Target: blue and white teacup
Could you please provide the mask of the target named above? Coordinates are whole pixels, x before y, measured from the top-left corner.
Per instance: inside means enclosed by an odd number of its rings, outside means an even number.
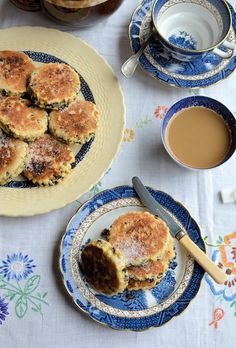
[[[156,0],[153,5],[152,14],[153,23],[158,37],[165,48],[171,53],[174,58],[184,61],[189,61],[204,56],[206,53],[211,52],[223,58],[230,58],[234,53],[236,45],[226,40],[232,27],[232,19],[231,12],[227,4],[224,0]],[[225,48],[228,50],[221,50]]]

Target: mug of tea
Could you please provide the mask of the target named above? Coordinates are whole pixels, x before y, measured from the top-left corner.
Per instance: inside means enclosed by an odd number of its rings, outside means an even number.
[[[152,12],[152,17],[154,28],[159,39],[163,46],[171,53],[174,58],[184,61],[189,61],[204,56],[206,53],[211,52],[223,58],[229,58],[233,55],[236,45],[226,40],[232,27],[232,19],[231,12],[225,0],[156,0],[153,5]]]
[[[169,154],[177,163],[186,168],[191,169],[208,169],[216,167],[226,162],[233,154],[236,148],[236,119],[228,108],[218,101],[208,97],[200,96],[195,96],[182,99],[173,105],[167,112],[162,123],[161,134],[163,144]]]

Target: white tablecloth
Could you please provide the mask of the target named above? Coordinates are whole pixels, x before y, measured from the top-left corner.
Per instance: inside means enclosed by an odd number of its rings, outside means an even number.
[[[208,247],[207,251],[210,257],[215,250],[219,250],[218,243],[230,245],[226,251],[233,261],[229,272],[236,272],[236,252],[232,245],[236,245],[236,236],[232,234],[236,229],[236,208],[234,204],[223,205],[218,192],[223,188],[236,187],[235,173],[236,169],[236,160],[235,155],[223,166],[213,170],[198,172],[185,170],[177,166],[168,156],[161,145],[160,134],[161,115],[168,107],[181,98],[194,94],[189,90],[182,90],[166,86],[156,81],[138,69],[134,77],[127,81],[120,72],[121,63],[131,54],[127,34],[127,27],[131,14],[139,1],[133,0],[126,0],[118,11],[103,23],[85,30],[72,30],[53,23],[41,13],[27,13],[16,8],[7,0],[0,0],[0,28],[27,25],[53,27],[70,32],[86,41],[94,47],[105,57],[116,73],[123,89],[127,110],[127,120],[125,137],[119,154],[114,161],[110,171],[90,192],[79,200],[60,210],[43,215],[27,218],[12,218],[0,217],[0,273],[10,283],[17,280],[23,284],[29,275],[35,275],[35,300],[25,309],[17,308],[13,298],[5,297],[6,291],[0,284],[0,348],[36,348],[49,347],[92,348],[97,347],[104,348],[133,347],[138,348],[177,347],[235,347],[236,307],[236,280],[218,294],[215,287],[211,286],[204,279],[198,295],[183,314],[162,327],[141,333],[115,331],[101,326],[90,320],[75,307],[64,291],[58,267],[58,244],[68,221],[83,201],[100,190],[123,184],[130,184],[132,176],[139,175],[146,185],[165,191],[186,205],[202,228],[203,236],[207,236],[207,243],[213,245]],[[236,76],[234,72],[227,80],[199,92],[199,94],[210,96],[222,102],[232,111],[236,113]],[[24,273],[19,269],[10,269],[18,259],[25,266]],[[211,325],[213,319],[218,319]]]

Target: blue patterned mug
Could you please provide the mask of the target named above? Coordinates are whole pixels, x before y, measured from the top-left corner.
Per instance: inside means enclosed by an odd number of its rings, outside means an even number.
[[[202,56],[209,52],[211,52],[223,58],[230,58],[234,53],[236,45],[226,40],[229,35],[232,25],[232,19],[230,10],[227,4],[224,0],[156,0],[153,5],[152,12],[152,19],[156,33],[164,47],[171,53],[174,58],[183,61],[189,61]]]

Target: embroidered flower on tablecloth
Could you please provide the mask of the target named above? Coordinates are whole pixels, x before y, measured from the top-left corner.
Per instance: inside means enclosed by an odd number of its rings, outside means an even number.
[[[161,119],[161,121],[164,117],[168,109],[168,107],[164,105],[158,105],[155,110],[154,112],[154,116],[157,118]]]
[[[33,268],[36,267],[33,263],[33,262],[32,258],[31,260],[28,255],[24,255],[21,253],[15,253],[9,256],[8,254],[6,259],[2,261],[2,265],[0,267],[0,274],[2,274],[8,281],[10,280],[14,280],[19,281],[23,279],[26,279],[32,272],[33,274]]]
[[[8,312],[8,303],[6,303],[4,299],[0,297],[0,325],[4,324],[3,323],[3,320],[4,322],[6,317],[9,313]]]
[[[216,308],[213,313],[213,319],[209,324],[209,326],[213,326],[216,330],[218,328],[219,322],[219,321],[223,319],[224,315],[225,314],[223,309],[221,308]]]
[[[226,281],[224,284],[220,285],[216,283],[207,275],[206,280],[209,285],[212,292],[215,296],[221,295],[225,300],[230,302],[236,299],[236,232],[225,236],[222,244],[218,246],[218,250],[215,250],[212,255],[212,259],[222,270],[228,276]]]
[[[30,275],[34,272],[35,267],[34,260],[30,258],[27,254],[19,253],[14,253],[2,260],[2,264],[0,267],[0,294],[4,300],[0,300],[0,322],[5,319],[5,317],[8,313],[8,303],[3,302],[8,299],[14,307],[13,315],[14,313],[21,320],[29,310],[39,314],[43,319],[43,311],[44,305],[48,305],[47,298],[47,292],[40,292],[40,286],[41,276],[37,274]]]
[[[129,128],[125,129],[124,133],[123,142],[131,142],[133,139],[134,141],[135,133],[133,129],[127,129]]]

